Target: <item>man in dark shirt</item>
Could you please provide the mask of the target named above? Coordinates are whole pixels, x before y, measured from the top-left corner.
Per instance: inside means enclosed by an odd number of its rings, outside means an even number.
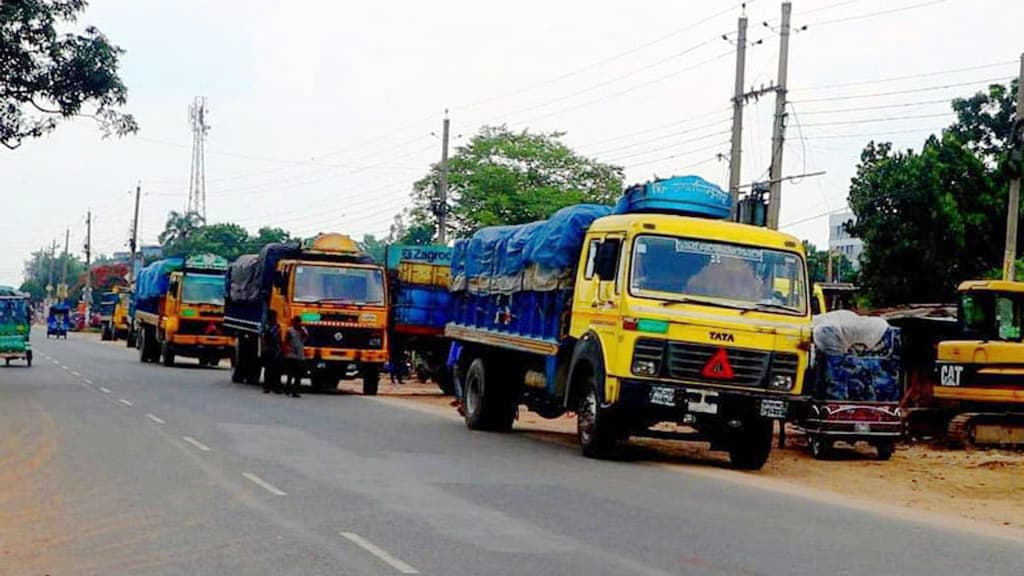
[[[267,314],[267,321],[263,336],[264,379],[263,388],[264,393],[274,392],[282,393],[281,381],[282,363],[283,356],[282,351],[282,337],[280,327],[277,320],[277,312],[270,309]]]

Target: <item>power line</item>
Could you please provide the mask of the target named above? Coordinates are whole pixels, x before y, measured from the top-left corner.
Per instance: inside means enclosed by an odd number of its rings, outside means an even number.
[[[905,130],[889,131],[866,133],[844,134],[836,134],[814,135],[806,136],[806,140],[840,139],[874,138],[878,136],[896,135],[927,132],[933,132],[936,130],[924,128],[914,128]]]
[[[805,127],[827,126],[834,125],[846,125],[883,122],[898,121],[944,117],[954,114],[953,110],[945,113],[937,114],[916,115],[897,117],[875,118],[844,121],[833,121],[804,124]]]
[[[557,82],[566,79],[616,60],[672,38],[698,26],[751,3],[756,0],[751,0],[736,3],[722,10],[677,30],[635,47],[591,63],[584,66],[552,78],[498,95],[482,99],[471,103],[456,106],[453,108],[462,111],[477,107],[483,104],[524,93],[545,85]]]
[[[882,105],[846,108],[805,111],[801,112],[806,116],[811,115],[832,114],[889,109],[895,108],[918,107],[939,104],[951,105],[951,100],[947,98],[933,100]]]
[[[687,153],[676,154],[647,161],[634,163],[630,164],[630,167],[633,168],[673,159],[685,157],[699,150],[693,150]],[[677,168],[679,170],[684,170],[714,161],[719,159],[719,154],[692,164]],[[714,147],[722,147],[728,145],[728,142],[723,142],[715,145]]]
[[[640,151],[624,155],[615,156],[608,160],[611,162],[620,162],[628,158],[632,158],[638,156],[645,156],[649,154],[663,151],[675,148],[681,145],[704,140],[711,137],[724,135],[732,131],[729,129],[677,142],[670,145],[652,149]],[[698,151],[710,148],[709,147],[706,147],[693,150]],[[716,144],[710,147],[717,147]]]
[[[805,28],[817,27],[840,23],[850,22],[878,16],[891,14],[934,5],[948,1],[949,0],[930,0],[928,1],[901,7],[880,11],[825,20],[814,22],[804,25]]]
[[[866,94],[835,96],[795,100],[800,103],[868,98],[926,92],[951,88],[1008,81],[1013,78],[1002,77],[990,79],[956,83],[934,86],[885,92],[878,92]]]
[[[833,209],[805,218],[787,223],[781,226],[781,230],[787,228],[827,216],[834,214],[845,212],[849,210],[848,206],[844,206],[839,208]]]
[[[584,147],[597,145],[620,140],[641,134],[652,132],[666,128],[676,126],[687,124],[696,120],[727,112],[730,108],[720,108],[720,109],[708,112],[695,116],[689,117],[683,120],[674,121],[669,123],[656,126],[631,132],[617,136],[581,145]],[[712,126],[730,119],[728,115],[710,125]]]
[[[1016,64],[1016,60],[1011,60],[975,66],[964,67],[930,72],[868,80],[863,80],[839,83],[815,85],[793,89],[793,91],[809,91],[852,86],[878,84],[945,75],[992,68]]]
[[[685,130],[664,135],[658,137],[631,143],[631,144],[586,153],[590,156],[598,156],[622,150],[631,149],[642,145],[677,137],[682,135],[689,134],[704,129],[719,126],[728,121],[728,119],[724,119],[713,123],[695,127]],[[714,132],[716,133],[701,135],[698,139],[719,135],[724,132]],[[693,140],[686,140],[675,144],[680,144],[688,142]],[[725,133],[730,132],[727,129]]]

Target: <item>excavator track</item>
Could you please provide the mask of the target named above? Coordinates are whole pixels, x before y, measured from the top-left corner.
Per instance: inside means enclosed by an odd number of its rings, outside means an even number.
[[[1011,413],[979,413],[961,413],[950,420],[947,429],[947,440],[951,445],[963,447],[984,447],[988,446],[1019,447],[1024,446],[1024,413],[1015,412]]]

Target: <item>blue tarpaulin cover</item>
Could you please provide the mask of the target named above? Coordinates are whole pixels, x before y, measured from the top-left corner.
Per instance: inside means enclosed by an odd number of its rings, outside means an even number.
[[[616,205],[614,213],[619,214],[648,212],[681,214],[709,218],[726,218],[730,216],[732,204],[730,195],[718,186],[698,176],[691,175],[674,177],[636,185],[627,189]]]
[[[166,293],[168,286],[170,273],[182,269],[184,263],[182,258],[168,258],[151,263],[141,270],[136,281],[135,299],[140,300],[147,300],[160,297]]]
[[[556,212],[547,220],[520,225],[487,227],[480,230],[469,239],[455,243],[452,256],[452,289],[458,291],[468,286],[471,291],[509,293],[521,290],[553,290],[559,284],[551,278],[563,279],[573,270],[578,259],[586,230],[594,220],[611,213],[610,207],[591,204],[568,206]]]

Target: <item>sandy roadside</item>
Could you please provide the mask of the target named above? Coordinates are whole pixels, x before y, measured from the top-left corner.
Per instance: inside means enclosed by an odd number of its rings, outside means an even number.
[[[827,501],[839,498],[843,504],[938,524],[959,523],[957,527],[1024,540],[1024,453],[993,450],[949,450],[923,445],[901,446],[887,463],[875,460],[873,449],[867,446],[841,451],[830,461],[817,461],[808,454],[804,437],[796,432],[787,435],[787,447],[775,451],[765,468],[755,473],[741,473],[726,469],[727,457],[721,453],[708,451],[704,444],[641,439],[632,441],[631,457],[637,460],[768,489]],[[379,399],[458,422],[462,420],[450,404],[451,398],[440,396],[434,385],[414,384],[394,386],[382,380]],[[547,420],[521,409],[516,428],[544,441],[575,446],[575,418],[569,417]],[[357,394],[360,390],[359,382],[344,382],[341,388]]]

